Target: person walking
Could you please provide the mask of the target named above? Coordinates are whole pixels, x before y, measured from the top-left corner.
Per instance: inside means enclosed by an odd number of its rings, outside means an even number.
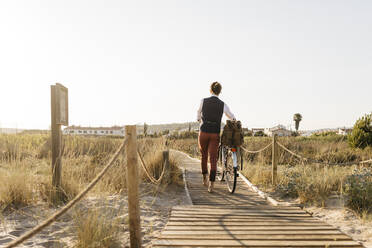
[[[212,192],[214,188],[214,184],[216,172],[219,142],[220,138],[221,122],[224,113],[228,119],[235,120],[235,116],[230,110],[227,104],[225,104],[222,100],[218,99],[222,89],[220,82],[213,82],[210,87],[211,96],[207,98],[202,99],[197,114],[197,120],[200,124],[200,129],[198,139],[199,148],[201,153],[201,170],[203,177],[203,182],[204,186],[208,186],[208,192]],[[208,169],[207,165],[208,161],[208,156],[210,162],[209,185],[208,184]]]

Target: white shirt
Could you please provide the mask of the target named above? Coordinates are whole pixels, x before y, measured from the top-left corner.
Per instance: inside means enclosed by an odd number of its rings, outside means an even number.
[[[225,102],[224,104],[224,114],[225,114],[227,118],[231,120],[236,119],[234,115],[231,111],[227,104]],[[202,109],[203,105],[204,99],[202,99],[200,105],[200,106],[197,112],[197,121],[200,122],[201,120]],[[214,94],[211,95],[218,98],[218,96]]]

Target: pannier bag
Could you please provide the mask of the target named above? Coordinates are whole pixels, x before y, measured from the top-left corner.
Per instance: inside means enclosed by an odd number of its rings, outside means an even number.
[[[223,132],[221,138],[221,143],[224,145],[231,147],[236,147],[241,146],[244,142],[244,138],[243,133],[242,126],[240,121],[233,121],[227,120],[226,124],[224,127]]]

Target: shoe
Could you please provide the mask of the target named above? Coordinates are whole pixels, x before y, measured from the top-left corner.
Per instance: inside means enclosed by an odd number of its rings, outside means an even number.
[[[214,182],[210,181],[209,183],[208,192],[211,193],[213,192],[214,186]]]
[[[208,174],[203,174],[203,185],[207,187],[208,185]]]

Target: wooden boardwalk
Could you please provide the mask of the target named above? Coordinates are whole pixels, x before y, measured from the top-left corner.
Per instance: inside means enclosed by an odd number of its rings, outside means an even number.
[[[200,174],[200,162],[181,154],[187,172],[186,177],[189,190],[193,205],[178,206],[173,208],[169,222],[158,239],[153,243],[153,247],[324,247],[364,247],[337,229],[312,217],[304,211],[297,207],[276,207],[269,205],[266,201],[250,190],[242,180],[238,180],[238,187],[235,193],[231,194],[227,191],[226,184],[216,181],[214,193],[208,193],[206,188],[202,184],[202,178]]]

